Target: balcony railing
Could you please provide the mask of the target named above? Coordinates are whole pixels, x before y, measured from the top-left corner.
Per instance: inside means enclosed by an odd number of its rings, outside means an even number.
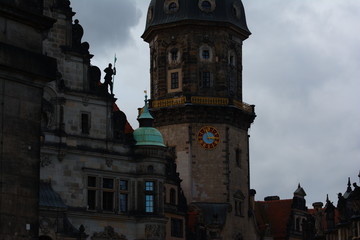
[[[209,97],[205,97],[195,96],[187,97],[183,96],[183,97],[174,98],[157,100],[153,100],[150,104],[151,108],[158,108],[169,107],[187,104],[202,105],[209,105],[224,106],[231,105],[242,110],[250,113],[254,113],[254,105],[250,105],[246,103],[233,99],[229,98]]]

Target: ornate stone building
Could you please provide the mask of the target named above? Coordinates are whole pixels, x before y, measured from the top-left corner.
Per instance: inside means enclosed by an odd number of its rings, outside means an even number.
[[[83,29],[77,20],[73,21],[74,13],[68,0],[36,0],[16,1],[0,0],[0,94],[1,98],[0,113],[1,138],[0,159],[0,239],[39,239],[44,240],[67,239],[185,239],[185,227],[186,201],[180,186],[181,181],[176,171],[175,152],[164,145],[161,133],[152,126],[153,119],[148,110],[147,100],[139,117],[140,127],[134,131],[127,122],[125,114],[115,105],[116,98],[108,88],[114,71],[111,67],[106,69],[105,82],[101,81],[101,72],[99,68],[90,64],[92,56],[89,52],[89,44],[82,41]]]
[[[249,139],[248,130],[255,117],[254,106],[243,103],[242,86],[242,50],[243,42],[251,33],[247,27],[244,9],[241,0],[152,0],[149,6],[145,31],[142,37],[150,46],[151,102],[151,111],[155,118],[155,125],[163,135],[166,143],[176,149],[178,169],[191,214],[192,229],[189,234],[189,239],[256,239],[254,220],[252,211],[249,176]]]
[[[242,95],[242,43],[250,34],[246,24],[244,8],[240,0],[207,1],[169,0],[151,2],[143,39],[151,44],[151,101],[146,100],[139,114],[139,128],[133,130],[123,113],[115,103],[116,99],[112,92],[111,77],[117,71],[110,65],[105,70],[105,82],[101,76],[102,71],[91,63],[89,43],[81,41],[84,31],[71,8],[69,0],[0,0],[0,116],[1,136],[0,161],[0,238],[8,240],[17,239],[63,240],[78,239],[102,240],[107,239],[135,240],[156,239],[256,239],[252,200],[254,194],[249,188],[249,141],[248,130],[255,117],[254,106],[243,103]]]

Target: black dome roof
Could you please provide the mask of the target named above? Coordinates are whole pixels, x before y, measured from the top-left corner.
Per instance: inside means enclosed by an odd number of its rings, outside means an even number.
[[[152,0],[149,6],[146,28],[145,29],[145,34],[150,28],[166,24],[190,20],[223,23],[230,23],[236,27],[247,36],[251,34],[247,26],[244,8],[241,0]]]

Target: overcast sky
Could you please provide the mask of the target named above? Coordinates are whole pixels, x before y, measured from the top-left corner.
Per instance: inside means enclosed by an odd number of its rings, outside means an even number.
[[[315,202],[320,201],[325,202],[327,193],[333,202],[337,204],[337,193],[346,191],[348,177],[359,184],[360,154],[360,0],[243,0],[249,28],[252,34],[244,43],[243,48],[243,85],[244,102],[256,105],[256,119],[250,130],[251,187],[257,190],[256,200],[263,200],[264,196],[277,195],[282,199],[291,199],[299,182],[307,194],[306,200],[309,207]],[[115,52],[118,60],[116,64],[117,72],[114,89],[120,109],[124,111],[134,128],[139,126],[136,120],[137,108],[143,106],[143,91],[149,88],[149,47],[141,38],[144,28],[147,9],[150,0],[72,0],[73,10],[78,13],[73,18],[79,20],[85,31],[83,41],[90,42],[90,50],[93,55],[92,64],[104,69],[108,63],[113,62]]]

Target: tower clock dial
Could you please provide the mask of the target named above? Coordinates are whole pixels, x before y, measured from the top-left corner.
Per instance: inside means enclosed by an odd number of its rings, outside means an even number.
[[[198,133],[198,141],[201,146],[206,149],[212,149],[216,147],[220,141],[220,136],[216,128],[215,128],[211,126],[205,126],[201,128]]]

